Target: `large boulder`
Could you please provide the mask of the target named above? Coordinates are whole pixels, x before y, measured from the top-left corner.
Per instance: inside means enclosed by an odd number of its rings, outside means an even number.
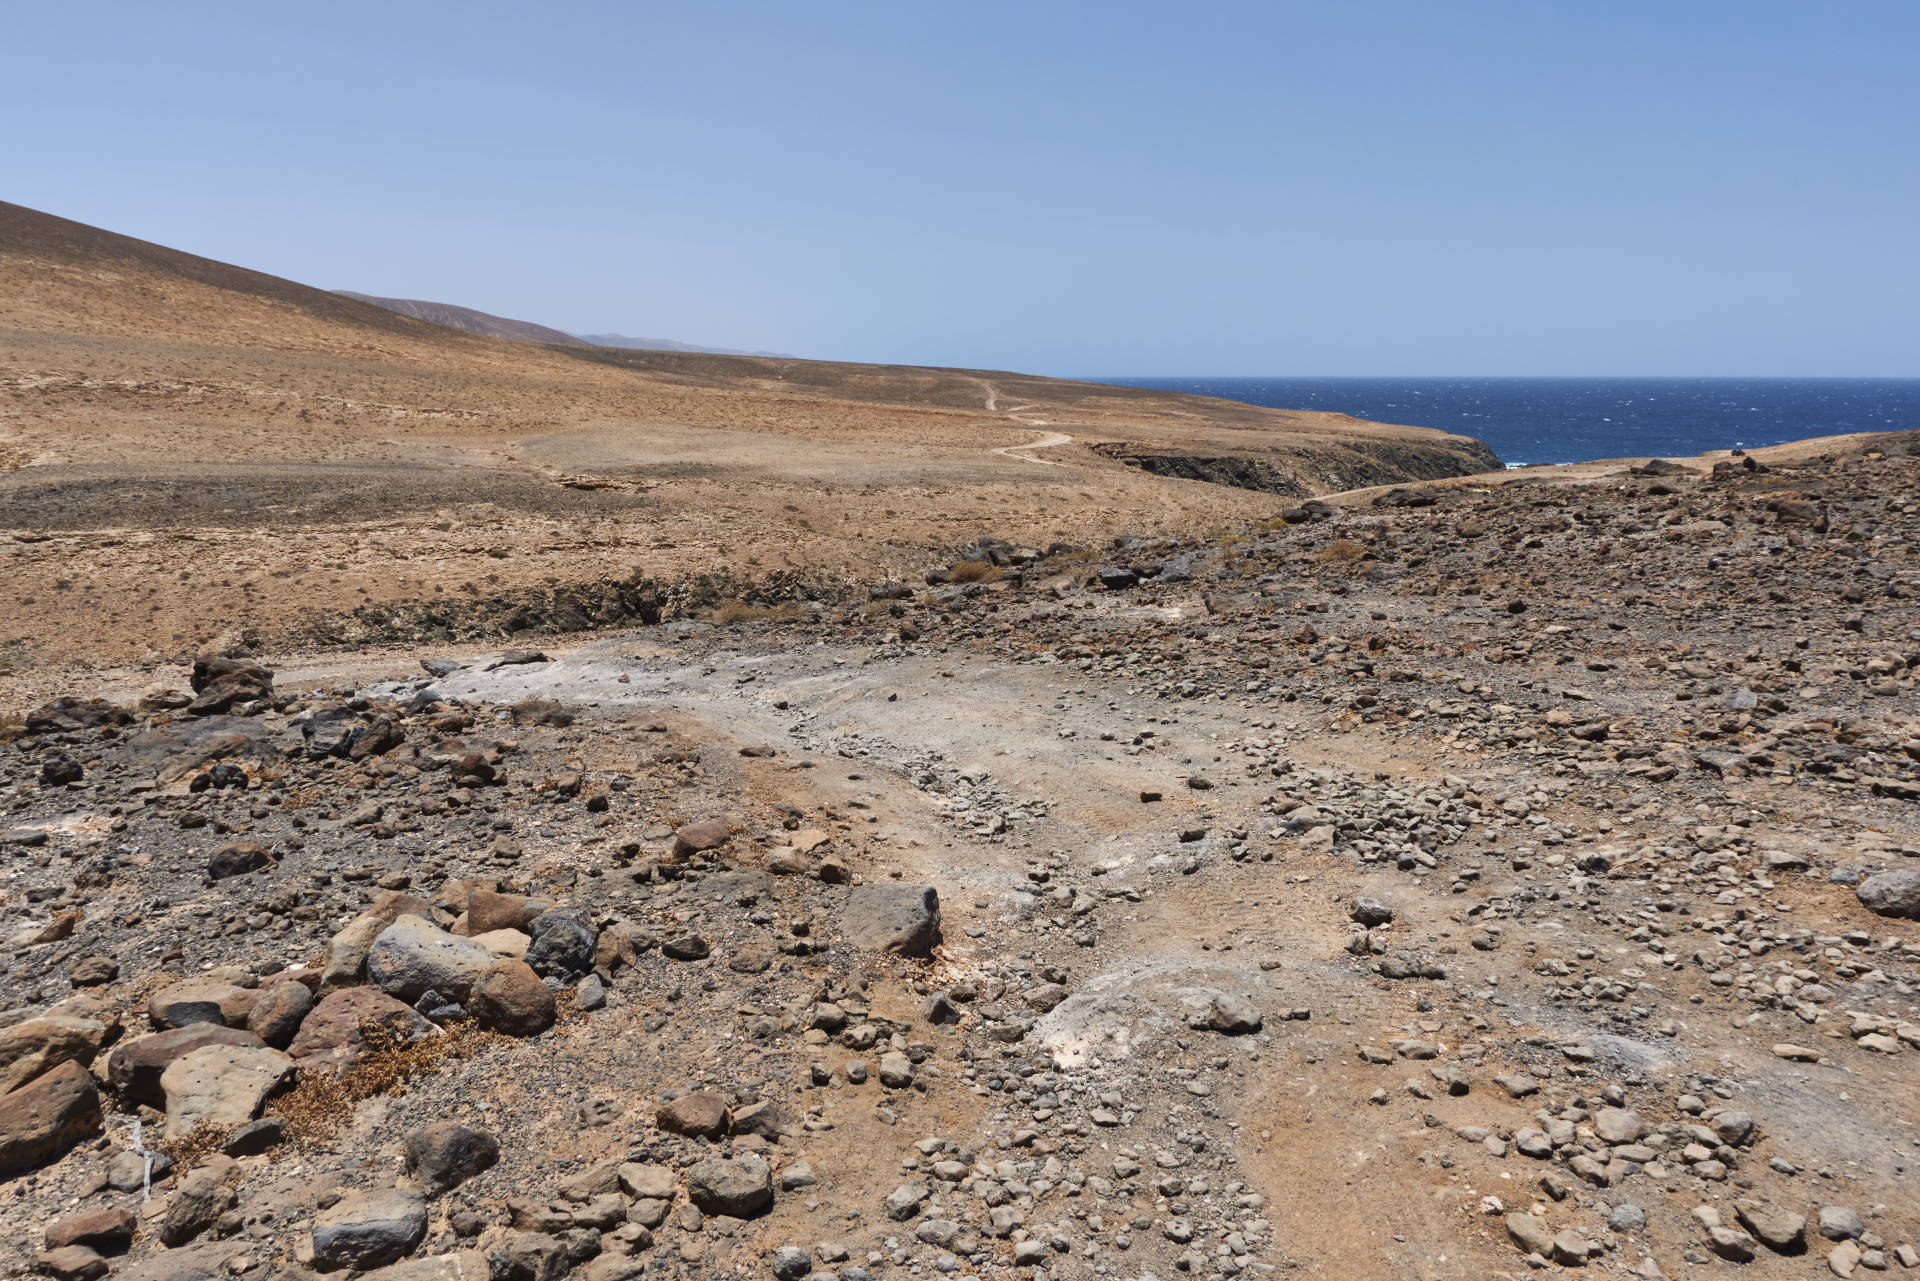
[[[470,1011],[484,1028],[519,1037],[535,1035],[552,1027],[558,1014],[554,995],[525,961],[501,958],[492,962],[469,993],[468,1004]]]
[[[767,1162],[759,1157],[749,1155],[728,1159],[709,1157],[695,1163],[687,1172],[688,1198],[703,1212],[742,1218],[754,1215],[766,1209],[773,1201],[771,1170]]]
[[[1920,870],[1900,869],[1875,875],[1864,880],[1855,888],[1858,899],[1870,912],[1887,917],[1920,920]]]
[[[493,952],[470,939],[449,933],[418,916],[402,915],[377,936],[367,955],[366,968],[370,980],[386,994],[411,1003],[429,991],[462,1001],[479,978],[497,960]]]
[[[100,1133],[103,1119],[99,1094],[89,1073],[76,1062],[64,1062],[20,1088],[0,1096],[0,1180],[28,1172],[62,1156],[77,1143]]]
[[[390,1188],[349,1194],[317,1216],[312,1234],[314,1264],[322,1270],[349,1268],[364,1270],[392,1264],[416,1249],[427,1232],[426,1204],[420,1194],[404,1189]]]
[[[273,698],[273,672],[261,665],[250,661],[221,658],[195,660],[190,680],[191,687],[196,696],[186,709],[193,716],[210,716],[231,713],[245,715],[267,710]]]
[[[321,975],[322,988],[328,990],[360,983],[369,951],[379,934],[405,914],[431,920],[433,907],[424,899],[397,891],[387,891],[378,896],[370,908],[352,920],[330,939]]]
[[[160,1079],[167,1067],[186,1054],[209,1045],[262,1046],[263,1040],[252,1032],[215,1023],[201,1023],[127,1040],[114,1047],[107,1057],[107,1081],[129,1102],[162,1105],[164,1098]]]
[[[676,857],[685,857],[694,853],[708,851],[724,845],[730,837],[730,825],[723,820],[707,820],[685,825],[676,830],[672,850]]]
[[[292,1075],[293,1063],[289,1056],[272,1048],[210,1044],[174,1060],[161,1076],[161,1085],[166,1097],[166,1140],[184,1139],[202,1124],[223,1128],[238,1127],[258,1116],[264,1103]]]
[[[110,1032],[107,1025],[96,1020],[63,1015],[50,1014],[0,1029],[0,1094],[16,1089],[64,1062],[89,1065],[105,1044]]]
[[[904,956],[926,956],[939,941],[941,913],[937,891],[931,886],[888,882],[852,888],[842,913],[842,931],[848,941],[860,949],[892,953]]]
[[[305,1070],[345,1067],[357,1061],[375,1047],[368,1042],[369,1031],[387,1036],[399,1043],[410,1043],[439,1032],[434,1025],[407,1005],[369,986],[338,989],[325,997],[306,1015],[286,1051]]]

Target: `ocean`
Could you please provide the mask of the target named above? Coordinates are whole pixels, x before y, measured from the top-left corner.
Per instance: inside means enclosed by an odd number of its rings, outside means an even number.
[[[1227,378],[1103,378],[1095,381],[1224,398],[1270,407],[1341,412],[1381,422],[1431,427],[1480,438],[1510,465],[1573,462],[1616,457],[1692,455],[1710,450],[1759,447],[1814,436],[1866,431],[1920,429],[1920,379],[1526,378],[1349,378],[1231,377]]]

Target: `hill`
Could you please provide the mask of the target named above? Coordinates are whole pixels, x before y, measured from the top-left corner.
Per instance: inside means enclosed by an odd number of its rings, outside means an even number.
[[[529,322],[500,317],[473,309],[450,304],[419,300],[380,297],[346,290],[337,290],[341,295],[435,324],[472,333],[518,341],[567,345],[580,344],[582,340],[570,334]]]
[[[793,359],[780,353],[700,346],[667,339],[636,337],[611,333],[581,335],[586,342],[594,345],[629,349],[675,351],[707,354],[752,356]]]
[[[605,579],[721,583],[748,597],[826,591],[824,584],[918,579],[982,536],[1045,548],[1270,517],[1303,495],[1485,470],[1498,462],[1479,442],[1434,431],[997,371],[893,366],[522,342],[445,327],[355,299],[8,204],[0,211],[0,564],[6,583],[0,659],[29,668],[85,656],[146,661],[242,636],[305,634],[309,617],[556,591]],[[1252,477],[1257,489],[1209,482]],[[546,610],[554,626],[576,615]]]

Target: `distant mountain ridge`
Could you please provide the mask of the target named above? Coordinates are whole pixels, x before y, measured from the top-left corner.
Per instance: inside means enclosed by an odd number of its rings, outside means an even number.
[[[709,354],[745,356],[779,359],[801,359],[786,353],[709,347],[683,343],[673,340],[626,336],[621,334],[605,333],[601,334],[584,334],[580,336],[587,343],[598,346],[638,350],[674,351]]]
[[[381,297],[349,290],[335,290],[336,294],[427,322],[480,335],[527,342],[577,346],[600,346],[636,350],[651,350],[793,359],[785,354],[694,345],[666,339],[645,338],[614,334],[577,335],[534,323],[502,317],[458,305],[422,300]]]
[[[347,290],[335,290],[341,295],[431,323],[476,334],[528,342],[585,345],[580,338],[565,332],[532,323],[497,316],[466,307],[423,300],[388,298]]]

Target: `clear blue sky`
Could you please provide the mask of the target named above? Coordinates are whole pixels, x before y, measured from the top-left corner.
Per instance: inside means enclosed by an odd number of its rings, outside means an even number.
[[[614,331],[831,358],[998,367],[1067,375],[1599,374],[1920,375],[1920,4],[1913,0],[1614,0],[1136,3],[291,4],[63,3],[11,6],[0,51],[6,199],[316,285],[450,301],[577,331]]]

